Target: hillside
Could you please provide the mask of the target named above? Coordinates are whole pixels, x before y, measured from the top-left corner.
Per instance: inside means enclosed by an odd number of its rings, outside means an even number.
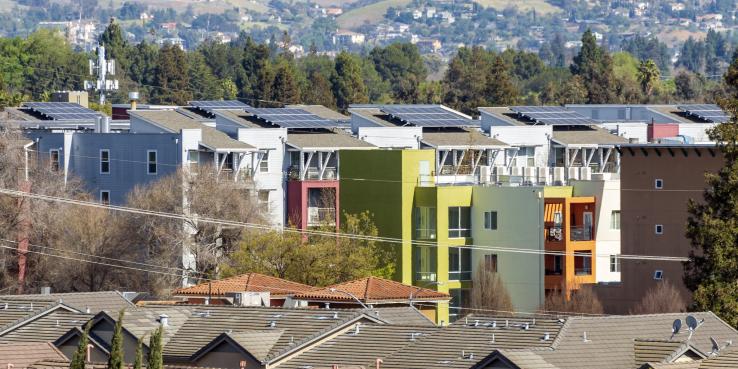
[[[412,0],[383,0],[375,3],[351,10],[338,17],[337,21],[340,28],[350,29],[355,28],[367,23],[370,24],[377,23],[383,19],[386,12],[389,7],[401,7],[409,4]]]
[[[537,13],[546,14],[554,12],[559,12],[563,9],[548,3],[544,0],[474,0],[475,2],[484,7],[490,7],[501,10],[511,6],[516,7],[520,10],[526,11],[535,9]]]

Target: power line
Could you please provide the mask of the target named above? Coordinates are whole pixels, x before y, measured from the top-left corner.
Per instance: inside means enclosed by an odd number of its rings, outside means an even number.
[[[682,262],[689,261],[690,258],[666,256],[593,254],[591,253],[528,249],[482,245],[457,245],[446,243],[412,240],[405,240],[397,238],[362,235],[340,232],[319,231],[286,227],[280,228],[267,225],[196,216],[188,217],[186,215],[121,206],[107,205],[88,201],[38,194],[16,190],[0,188],[0,193],[17,197],[27,197],[41,200],[66,203],[74,205],[94,207],[103,209],[133,213],[151,216],[157,216],[176,220],[193,221],[238,227],[258,229],[264,231],[275,230],[281,233],[287,232],[299,234],[309,234],[321,236],[338,237],[360,240],[393,243],[402,245],[407,243],[422,246],[428,246],[432,247],[445,246],[467,249],[516,253],[540,255],[553,255],[564,256],[568,255],[590,257],[610,257],[614,256],[620,259],[637,260],[672,261]]]

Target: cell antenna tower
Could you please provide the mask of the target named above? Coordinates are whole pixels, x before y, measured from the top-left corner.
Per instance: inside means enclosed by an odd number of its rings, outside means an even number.
[[[84,81],[85,89],[89,90],[93,89],[99,91],[99,101],[100,105],[104,105],[106,91],[113,91],[118,90],[119,83],[117,79],[108,79],[108,76],[115,76],[116,63],[114,59],[106,60],[105,53],[105,49],[104,45],[97,45],[97,60],[89,59],[89,74],[98,78],[93,81]]]

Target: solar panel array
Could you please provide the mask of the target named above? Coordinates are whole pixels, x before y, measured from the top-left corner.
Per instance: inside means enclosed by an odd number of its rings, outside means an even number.
[[[190,101],[189,105],[193,107],[206,112],[212,115],[214,110],[231,109],[244,109],[250,106],[246,104],[237,100],[203,100],[201,101]]]
[[[266,121],[274,125],[284,128],[333,128],[342,126],[339,122],[332,120],[320,117],[314,114],[301,109],[291,108],[247,108],[246,110],[258,118]]]
[[[577,112],[569,110],[563,107],[555,106],[514,106],[509,109],[535,122],[547,125],[592,125],[597,124],[597,122]]]
[[[32,102],[28,103],[24,103],[23,106],[53,120],[61,121],[82,120],[90,120],[101,116],[101,113],[84,107],[76,103],[64,102]]]
[[[718,123],[723,123],[729,121],[730,117],[716,104],[690,104],[686,105],[681,105],[676,108],[690,115],[692,115],[709,122]]]
[[[465,127],[479,125],[476,121],[466,118],[447,110],[440,106],[424,106],[402,105],[386,105],[379,108],[384,112],[401,120],[408,124],[421,127]]]

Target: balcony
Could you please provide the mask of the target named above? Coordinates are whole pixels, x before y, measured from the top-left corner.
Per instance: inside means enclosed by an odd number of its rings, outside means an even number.
[[[570,227],[570,241],[593,241],[592,232],[592,227],[577,226],[579,227]]]
[[[335,208],[330,208],[308,207],[308,226],[316,226],[331,225],[335,225],[336,215]]]
[[[550,242],[559,242],[563,241],[563,227],[559,226],[548,226],[550,227],[546,227],[546,240]]]
[[[581,276],[584,275],[591,275],[592,273],[592,268],[590,267],[578,267],[580,268],[575,268],[575,275]]]
[[[337,180],[337,167],[329,167],[325,168],[321,179],[320,173],[320,169],[317,167],[308,167],[305,173],[304,178],[301,178],[301,174],[298,166],[293,165],[288,168],[288,178],[291,180]]]
[[[433,282],[437,281],[437,273],[433,272],[421,271],[419,271],[415,273],[415,281],[429,282]]]
[[[427,228],[429,229],[421,228],[416,228],[415,231],[415,239],[420,240],[435,240],[436,238],[436,229],[434,228]]]

